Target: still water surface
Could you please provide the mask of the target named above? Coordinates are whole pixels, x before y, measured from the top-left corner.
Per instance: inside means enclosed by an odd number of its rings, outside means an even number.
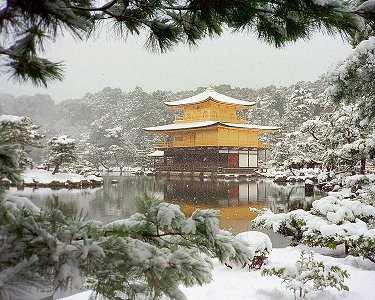
[[[139,211],[140,204],[145,195],[151,195],[163,201],[179,204],[183,212],[189,216],[197,208],[221,209],[220,226],[236,234],[250,229],[250,222],[256,215],[249,211],[249,207],[263,208],[267,207],[276,212],[286,212],[293,209],[300,208],[308,209],[312,201],[324,195],[316,189],[310,195],[305,195],[304,185],[300,184],[288,185],[278,185],[267,179],[256,179],[240,181],[236,180],[201,180],[197,178],[159,178],[143,176],[137,176],[126,173],[120,176],[118,174],[104,175],[104,186],[97,188],[75,189],[61,189],[55,190],[48,188],[38,188],[10,189],[9,193],[30,198],[36,205],[42,208],[52,203],[61,202],[65,203],[78,211],[82,210],[89,217],[107,223],[120,218],[125,218]],[[115,184],[111,183],[114,179],[119,182]]]

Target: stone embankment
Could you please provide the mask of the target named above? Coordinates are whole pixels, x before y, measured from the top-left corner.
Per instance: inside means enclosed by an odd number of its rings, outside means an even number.
[[[25,170],[22,174],[22,183],[16,186],[23,187],[27,187],[40,188],[44,187],[57,188],[74,188],[91,187],[95,187],[103,185],[103,178],[98,174],[84,174],[84,175],[73,173],[60,173],[52,174],[52,172],[44,170]],[[3,185],[10,185],[10,181],[2,181]]]

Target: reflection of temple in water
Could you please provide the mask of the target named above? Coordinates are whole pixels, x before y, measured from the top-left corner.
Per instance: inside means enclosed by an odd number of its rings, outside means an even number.
[[[187,204],[193,204],[201,206],[218,208],[223,207],[239,206],[246,205],[250,206],[257,203],[263,203],[267,202],[267,195],[266,184],[262,181],[243,181],[210,180],[204,181],[200,180],[180,179],[172,180],[167,181],[164,187],[164,201],[169,202],[173,202],[177,201]]]

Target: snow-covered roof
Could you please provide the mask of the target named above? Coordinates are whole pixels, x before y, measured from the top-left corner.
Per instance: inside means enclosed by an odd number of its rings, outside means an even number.
[[[281,128],[279,127],[265,126],[250,124],[227,123],[216,121],[205,121],[203,122],[180,123],[175,124],[171,124],[159,126],[143,128],[144,130],[149,131],[167,131],[182,130],[200,128],[204,127],[217,126],[222,126],[249,129],[267,131],[271,131],[276,130]]]
[[[238,106],[243,106],[250,107],[255,105],[255,102],[250,102],[236,99],[219,93],[214,90],[213,88],[209,87],[203,92],[194,96],[184,99],[175,101],[165,102],[166,105],[171,106],[180,106],[194,104],[204,102],[208,100],[212,100],[217,102]]]
[[[147,155],[150,157],[163,157],[164,155],[164,151],[158,150],[155,151]]]
[[[247,124],[229,123],[221,123],[224,125],[230,127],[234,127],[250,129],[259,130],[271,130],[271,131],[280,129],[281,127],[270,126],[266,126],[251,124]]]

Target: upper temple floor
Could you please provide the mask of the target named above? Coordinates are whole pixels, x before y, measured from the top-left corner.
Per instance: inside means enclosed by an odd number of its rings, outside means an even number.
[[[184,99],[170,102],[166,102],[166,105],[171,108],[179,111],[175,116],[174,123],[184,123],[206,121],[215,121],[246,124],[246,116],[239,114],[239,111],[253,107],[255,102],[244,101],[229,97],[222,94],[218,93],[211,88],[207,88],[203,93]]]

